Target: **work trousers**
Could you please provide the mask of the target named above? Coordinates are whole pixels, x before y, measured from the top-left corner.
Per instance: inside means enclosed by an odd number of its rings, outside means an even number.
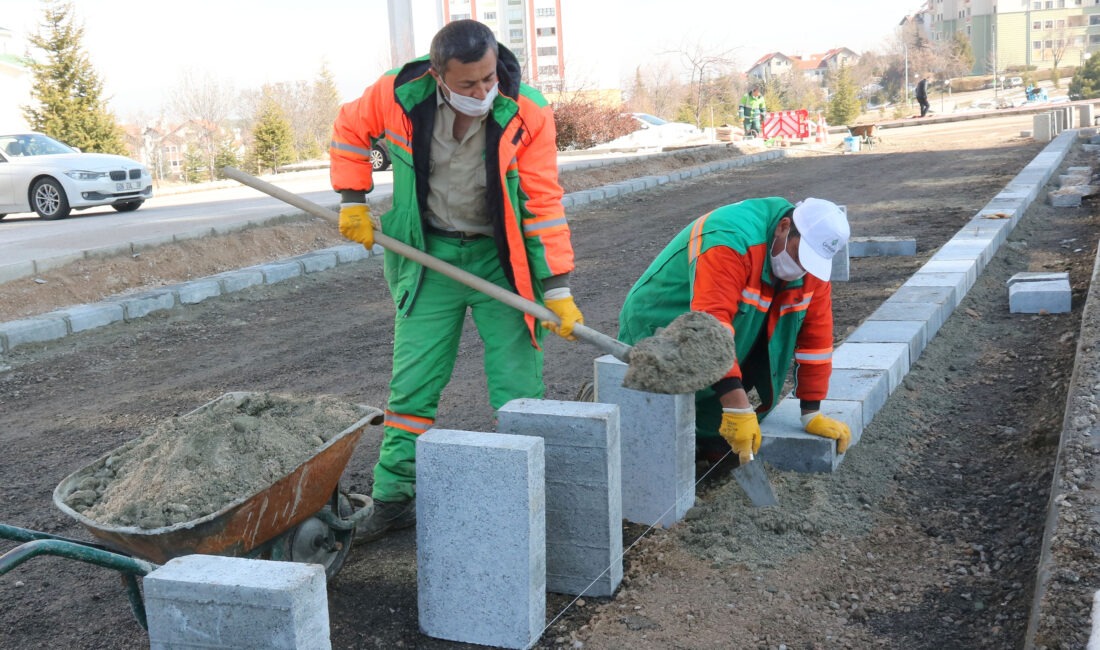
[[[379,460],[374,469],[373,499],[389,502],[406,500],[415,496],[415,447],[417,436],[433,427],[441,393],[452,376],[466,314],[468,309],[484,346],[484,369],[487,379],[490,404],[494,410],[516,398],[542,398],[544,394],[542,350],[534,346],[522,312],[430,269],[427,269],[410,314],[395,319],[392,375],[384,431]],[[428,233],[427,253],[511,291],[499,261],[494,238],[458,239]],[[541,342],[543,331],[539,326],[535,337]]]

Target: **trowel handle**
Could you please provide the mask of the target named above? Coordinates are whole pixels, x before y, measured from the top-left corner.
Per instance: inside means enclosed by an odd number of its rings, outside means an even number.
[[[432,256],[423,251],[388,236],[376,229],[374,235],[375,242],[390,251],[419,263],[535,318],[560,324],[560,318],[550,309],[486,280]],[[228,165],[221,170],[228,177],[301,209],[310,214],[338,223],[339,215],[335,212]],[[591,328],[579,324],[574,326],[573,332],[575,336],[624,362],[628,362],[631,347]]]

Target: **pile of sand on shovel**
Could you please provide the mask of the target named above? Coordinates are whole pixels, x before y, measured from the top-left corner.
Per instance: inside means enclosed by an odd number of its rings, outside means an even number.
[[[691,393],[709,386],[721,379],[731,369],[736,356],[734,338],[731,331],[713,316],[704,312],[692,311],[681,315],[664,328],[658,328],[653,336],[643,339],[633,346],[629,355],[629,365],[623,381],[624,386],[631,389],[662,394],[678,394]]]

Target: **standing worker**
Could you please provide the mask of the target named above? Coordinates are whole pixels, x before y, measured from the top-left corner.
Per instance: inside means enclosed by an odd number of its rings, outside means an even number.
[[[746,200],[717,209],[695,220],[666,246],[628,293],[619,317],[619,340],[633,345],[689,310],[709,313],[730,329],[735,338],[736,360],[720,381],[696,393],[696,432],[699,455],[714,462],[732,448],[743,465],[760,448],[761,432],[759,423],[776,405],[793,358],[796,395],[800,400],[803,427],[808,433],[837,440],[837,453],[844,453],[851,437],[848,425],[820,413],[820,403],[827,395],[833,347],[833,323],[830,279],[833,256],[845,246],[851,233],[843,211],[831,202],[810,197],[795,206],[784,199],[772,197]],[[754,410],[747,393],[755,388],[762,404]]]
[[[562,320],[560,325],[545,320],[540,325],[571,341],[573,326],[584,322],[567,286],[574,259],[557,176],[556,130],[550,105],[538,91],[520,82],[520,65],[509,49],[498,45],[490,28],[474,20],[458,20],[443,27],[432,39],[429,54],[383,75],[357,99],[343,105],[336,119],[330,152],[332,185],[341,194],[340,233],[371,248],[375,229],[531,300],[542,302]],[[390,530],[415,525],[415,444],[418,435],[433,427],[440,396],[453,371],[466,312],[469,308],[483,344],[490,405],[495,409],[516,398],[544,396],[542,334],[534,318],[400,255],[385,251],[384,274],[396,306],[392,375],[379,460],[374,469],[374,513],[356,528],[361,540],[375,540]],[[373,187],[370,154],[373,142],[385,137],[393,163],[393,207],[374,223],[364,197]]]
[[[927,92],[928,75],[923,75],[916,85],[914,93],[916,99],[921,109],[920,117],[925,117],[930,109],[930,104]]]
[[[762,132],[763,117],[766,112],[765,100],[759,86],[754,86],[740,99],[740,109],[743,121],[743,128],[745,137],[758,137]]]

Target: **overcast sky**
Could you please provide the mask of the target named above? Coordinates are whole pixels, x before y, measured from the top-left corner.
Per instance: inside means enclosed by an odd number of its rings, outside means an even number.
[[[323,64],[328,66],[345,101],[353,98],[390,65],[387,0],[191,0],[181,3],[139,3],[117,0],[72,0],[77,17],[85,25],[84,46],[108,93],[111,108],[123,119],[141,113],[153,117],[187,70],[198,76],[209,75],[240,90],[259,88],[263,83],[315,79]],[[637,64],[651,64],[655,53],[700,48],[710,52],[730,51],[742,70],[769,51],[804,55],[844,46],[859,52],[883,47],[903,17],[916,11],[922,3],[912,0],[787,0],[783,4],[739,0],[561,0],[566,67],[576,86],[615,86],[623,78],[630,79]],[[26,35],[37,31],[43,12],[41,0],[0,0],[0,26],[14,32],[8,54],[22,54]],[[420,17],[432,14],[428,0],[415,0],[416,42],[426,44],[435,29]],[[675,57],[668,57],[669,65],[680,65]]]

